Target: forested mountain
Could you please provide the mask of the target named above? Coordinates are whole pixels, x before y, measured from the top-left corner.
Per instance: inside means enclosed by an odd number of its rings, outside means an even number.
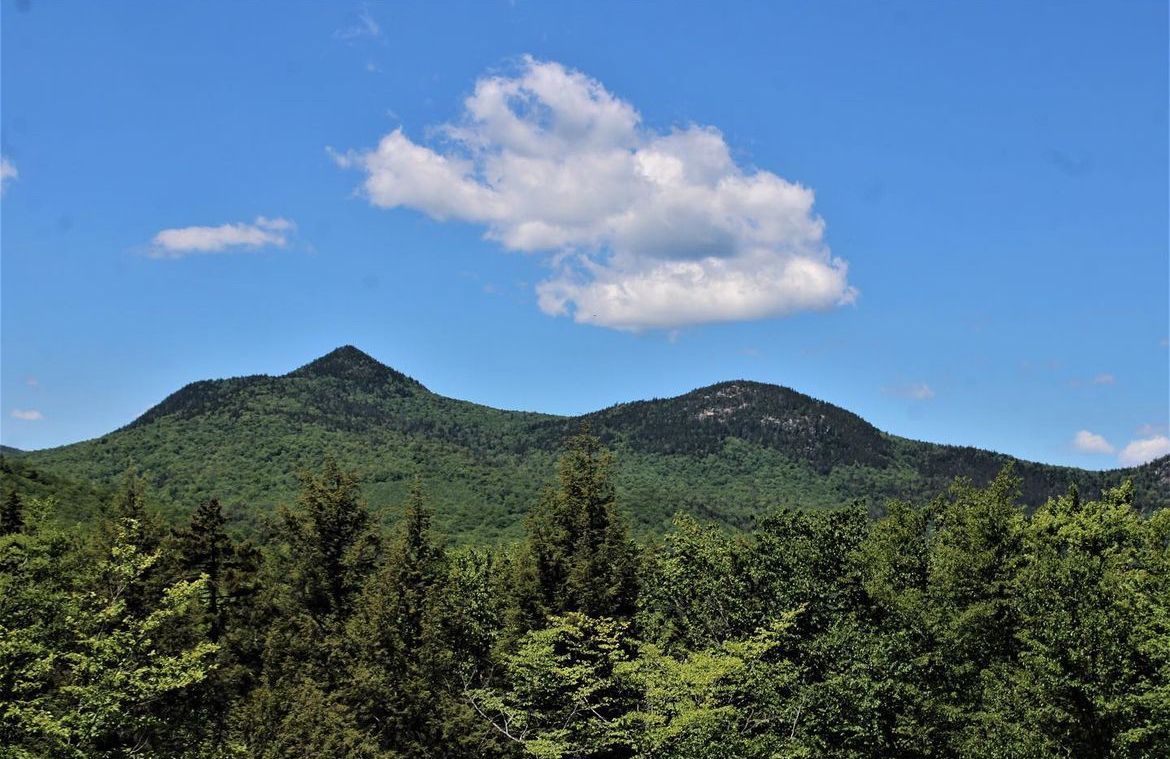
[[[862,499],[876,511],[889,497],[920,498],[940,492],[956,475],[987,483],[1012,457],[981,450],[916,442],[880,431],[855,414],[787,388],[747,381],[723,382],[673,398],[626,403],[579,417],[499,410],[434,394],[419,382],[346,345],[282,377],[262,375],[195,382],[174,393],[127,426],[100,438],[53,449],[5,455],[7,470],[19,461],[21,469],[106,488],[132,469],[142,474],[166,511],[179,518],[212,496],[222,500],[230,519],[247,529],[296,494],[299,471],[317,467],[327,452],[358,473],[375,514],[390,515],[416,477],[425,482],[441,529],[463,540],[518,534],[521,519],[552,474],[555,455],[563,441],[585,424],[617,454],[616,488],[636,533],[661,532],[677,510],[735,526],[749,527],[757,514],[776,506],[837,507]],[[1147,512],[1170,502],[1170,458],[1137,468],[1102,473],[1016,461],[1025,504],[1035,506],[1074,483],[1087,494],[1133,479],[1138,507]]]

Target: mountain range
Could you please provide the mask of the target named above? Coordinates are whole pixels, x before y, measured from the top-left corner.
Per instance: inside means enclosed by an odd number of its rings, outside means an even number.
[[[207,498],[218,497],[242,531],[260,530],[277,504],[294,500],[300,472],[317,468],[327,454],[359,473],[370,506],[390,520],[415,477],[420,478],[443,530],[461,540],[487,540],[518,533],[524,515],[553,476],[555,459],[565,439],[586,425],[614,451],[618,496],[637,533],[659,532],[680,509],[735,527],[748,527],[761,512],[778,507],[826,508],[863,501],[876,511],[890,498],[929,499],[960,475],[982,484],[1010,462],[1022,479],[1022,502],[1034,506],[1074,484],[1086,494],[1132,479],[1139,508],[1147,512],[1170,504],[1170,456],[1133,468],[1100,472],[1028,462],[985,450],[916,441],[885,433],[851,412],[784,387],[743,380],[723,382],[671,398],[630,402],[575,417],[498,409],[442,396],[351,346],[343,346],[281,377],[262,375],[194,382],[175,392],[128,425],[99,438],[55,448],[26,452],[4,449],[2,470],[11,487],[58,493],[64,514],[85,518],[87,491],[96,502],[132,468],[144,476],[164,511],[179,518]]]

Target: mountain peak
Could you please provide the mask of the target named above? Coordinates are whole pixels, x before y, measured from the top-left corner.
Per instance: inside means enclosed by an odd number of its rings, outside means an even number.
[[[333,378],[361,384],[367,386],[375,386],[391,383],[412,386],[423,390],[422,385],[410,377],[383,364],[368,354],[351,345],[344,345],[291,372],[286,376],[297,377]]]

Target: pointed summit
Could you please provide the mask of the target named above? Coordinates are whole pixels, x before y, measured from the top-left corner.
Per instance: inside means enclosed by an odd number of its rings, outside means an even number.
[[[371,388],[387,384],[393,384],[421,389],[425,389],[422,385],[413,379],[383,364],[359,349],[351,345],[345,345],[332,351],[286,375],[292,377],[332,378],[354,383]]]

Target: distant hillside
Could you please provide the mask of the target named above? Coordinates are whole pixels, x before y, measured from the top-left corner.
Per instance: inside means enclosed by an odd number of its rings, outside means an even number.
[[[127,426],[95,440],[18,455],[21,463],[74,480],[110,485],[132,467],[144,474],[168,509],[181,515],[212,495],[229,505],[229,513],[246,527],[296,495],[298,470],[317,467],[327,453],[361,472],[371,505],[391,515],[415,476],[422,477],[444,530],[469,540],[516,533],[523,516],[550,478],[560,442],[586,422],[617,454],[619,492],[639,531],[658,531],[678,509],[744,527],[762,510],[777,506],[832,507],[863,499],[876,508],[891,497],[929,497],[962,474],[982,483],[1014,458],[986,451],[912,441],[883,433],[853,413],[786,388],[749,381],[724,382],[673,398],[626,403],[579,417],[505,411],[441,396],[348,345],[285,375],[198,381],[179,390]],[[1016,461],[1027,503],[1035,504],[1075,483],[1087,494],[1129,478],[1136,482],[1140,506],[1148,511],[1170,503],[1170,457],[1141,467],[1102,473]]]

